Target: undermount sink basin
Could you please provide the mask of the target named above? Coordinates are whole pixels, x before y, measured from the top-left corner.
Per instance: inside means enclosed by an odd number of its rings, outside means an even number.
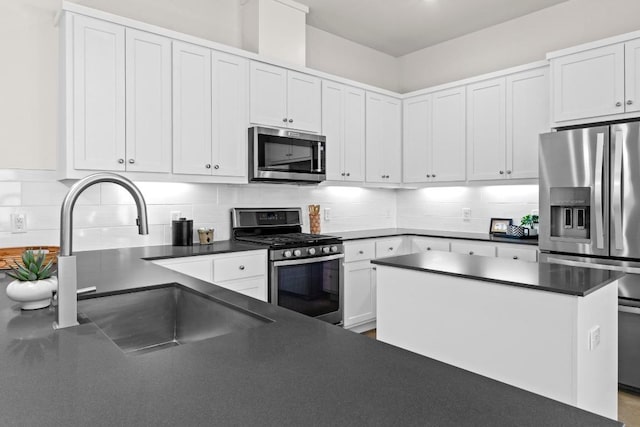
[[[197,293],[178,284],[171,284],[160,287],[101,297],[92,298],[78,301],[78,311],[99,327],[115,344],[128,354],[141,354],[211,338],[263,325],[272,321],[250,312],[226,304]]]

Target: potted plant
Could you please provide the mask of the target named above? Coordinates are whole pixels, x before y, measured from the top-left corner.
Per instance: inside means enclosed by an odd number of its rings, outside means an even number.
[[[8,297],[12,300],[18,302],[22,310],[33,310],[48,307],[51,301],[52,291],[57,290],[57,278],[53,275],[52,266],[53,260],[43,266],[46,254],[41,251],[25,250],[22,255],[22,265],[16,262],[11,272],[6,273],[11,277],[15,279],[7,287],[6,292]]]
[[[521,226],[525,227],[530,229],[529,234],[531,236],[537,235],[537,225],[539,221],[539,217],[540,216],[536,215],[529,214],[524,216],[521,219]]]

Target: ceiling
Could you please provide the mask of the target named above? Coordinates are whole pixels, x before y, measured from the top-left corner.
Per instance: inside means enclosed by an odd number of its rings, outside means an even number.
[[[320,29],[396,57],[485,28],[567,1],[568,0],[295,0],[310,7],[307,24]]]

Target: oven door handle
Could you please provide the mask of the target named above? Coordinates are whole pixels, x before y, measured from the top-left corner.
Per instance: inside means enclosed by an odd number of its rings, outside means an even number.
[[[319,257],[304,259],[297,259],[278,261],[273,262],[273,266],[275,267],[307,264],[318,263],[333,260],[344,258],[344,254],[337,254],[334,255]]]

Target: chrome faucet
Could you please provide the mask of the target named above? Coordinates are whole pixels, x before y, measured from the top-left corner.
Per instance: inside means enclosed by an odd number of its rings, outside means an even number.
[[[117,184],[126,189],[135,200],[138,214],[137,223],[140,235],[148,235],[148,227],[146,203],[141,192],[129,179],[113,173],[102,172],[88,176],[78,181],[71,187],[62,204],[61,211],[60,240],[60,250],[58,258],[58,287],[57,296],[58,300],[57,315],[57,323],[54,324],[54,328],[63,328],[78,325],[77,316],[77,278],[76,257],[72,255],[72,232],[73,218],[72,213],[77,199],[84,190],[95,184],[105,182]]]

